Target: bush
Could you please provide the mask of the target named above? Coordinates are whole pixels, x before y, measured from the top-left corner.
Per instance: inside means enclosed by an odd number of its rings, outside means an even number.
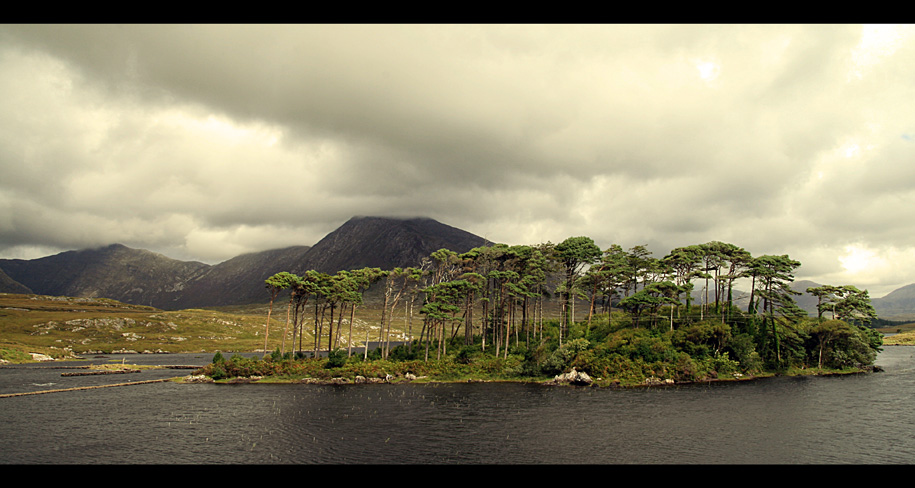
[[[736,373],[740,371],[740,363],[730,358],[727,352],[721,354],[717,354],[706,359],[705,364],[707,372],[715,372],[718,376]]]
[[[328,368],[337,368],[341,367],[345,365],[347,361],[347,351],[340,349],[336,349],[328,353],[328,360],[326,366]]]
[[[570,368],[572,363],[578,355],[590,347],[590,341],[580,338],[567,342],[550,354],[541,366],[544,373],[553,375],[563,373],[566,369]]]

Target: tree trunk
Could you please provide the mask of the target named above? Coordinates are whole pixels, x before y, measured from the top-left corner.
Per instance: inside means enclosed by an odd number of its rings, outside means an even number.
[[[351,314],[349,326],[348,343],[348,356],[346,357],[351,357],[352,353],[352,335],[354,319],[356,305],[357,304],[353,303],[351,309]]]
[[[290,297],[290,301],[287,305],[287,314],[282,343],[282,347],[281,354],[285,354],[285,345],[286,339],[288,332],[288,328],[290,317],[290,308],[292,304],[292,297]]]
[[[275,298],[276,298],[276,294],[272,294],[270,302],[270,306],[268,310],[267,322],[266,323],[265,330],[264,353],[267,354],[267,342],[269,334],[269,327],[270,319]]]

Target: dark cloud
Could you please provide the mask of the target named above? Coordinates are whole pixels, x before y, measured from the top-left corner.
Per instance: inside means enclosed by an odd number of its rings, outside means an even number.
[[[755,254],[786,253],[803,262],[805,277],[874,286],[883,292],[911,282],[911,185],[912,127],[906,101],[913,98],[912,29],[840,25],[0,25],[0,166],[0,255],[18,257],[115,242],[149,248],[172,256],[214,262],[245,252],[296,244],[312,244],[353,215],[429,216],[497,241],[515,243],[558,242],[572,235],[590,235],[602,246],[649,244],[657,255],[678,246],[713,240],[734,242]],[[867,275],[851,264],[851,257],[868,257],[876,272]]]

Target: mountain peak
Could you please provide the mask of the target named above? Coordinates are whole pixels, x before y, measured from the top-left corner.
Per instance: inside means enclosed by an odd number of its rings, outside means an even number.
[[[295,272],[301,272],[310,269],[328,273],[365,267],[388,269],[418,265],[421,259],[442,248],[447,248],[456,252],[463,252],[487,243],[486,239],[426,217],[401,217],[355,216],[314,245],[307,255],[306,262]]]

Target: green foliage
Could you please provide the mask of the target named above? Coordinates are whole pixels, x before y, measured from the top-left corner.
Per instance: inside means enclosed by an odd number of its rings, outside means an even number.
[[[801,264],[785,255],[753,256],[735,245],[716,241],[676,249],[663,259],[653,258],[645,245],[625,251],[616,243],[603,252],[587,237],[571,237],[558,245],[524,246],[495,245],[477,248],[460,255],[443,248],[435,252],[418,268],[339,273],[333,277],[308,271],[305,278],[277,274],[266,283],[271,290],[290,287],[292,294],[308,295],[324,302],[361,304],[361,294],[370,283],[386,277],[383,335],[391,334],[391,316],[402,293],[416,294],[416,313],[424,318],[424,341],[386,351],[377,349],[350,359],[344,350],[332,350],[324,360],[275,351],[261,360],[224,359],[218,353],[208,371],[217,377],[286,376],[398,378],[408,372],[440,380],[471,378],[490,379],[539,378],[577,369],[608,381],[644,384],[646,379],[701,381],[735,375],[820,366],[824,368],[859,367],[873,363],[882,341],[880,333],[857,324],[874,319],[867,294],[850,286],[811,289],[821,299],[819,316],[829,311],[837,321],[809,319],[793,300],[793,272]],[[558,307],[540,319],[534,335],[519,327],[519,317],[531,318],[529,304],[548,295],[547,282],[557,283]],[[736,280],[752,280],[750,305],[743,311],[734,304],[732,290]],[[573,297],[590,305],[588,321],[575,322]],[[705,280],[702,304],[692,304],[690,294],[697,279]],[[485,351],[476,324],[488,320]],[[452,330],[444,345],[437,342],[438,332]]]
[[[727,352],[715,355],[706,358],[703,365],[706,372],[710,373],[714,372],[716,377],[737,373],[741,371],[741,366],[739,362],[730,358]]]
[[[345,365],[347,361],[347,352],[341,349],[337,349],[328,353],[328,360],[326,366],[328,368],[336,368],[341,367]]]
[[[725,352],[736,360],[739,364],[743,365],[745,371],[755,371],[761,366],[759,363],[759,356],[756,350],[756,344],[752,336],[747,333],[741,333],[731,337]]]
[[[727,344],[731,337],[730,326],[718,320],[711,320],[688,325],[674,331],[671,337],[672,344],[695,358],[703,358],[720,353]]]
[[[0,348],[0,359],[14,363],[22,363],[30,361],[32,359],[31,355],[25,352],[16,349],[4,348]]]
[[[571,365],[578,355],[590,347],[590,343],[588,340],[579,338],[567,342],[555,350],[547,358],[544,362],[541,367],[544,373],[553,375],[562,373],[571,368]]]
[[[216,352],[212,360],[212,363],[216,364],[223,363],[225,360],[223,356],[220,351],[216,351]]]

